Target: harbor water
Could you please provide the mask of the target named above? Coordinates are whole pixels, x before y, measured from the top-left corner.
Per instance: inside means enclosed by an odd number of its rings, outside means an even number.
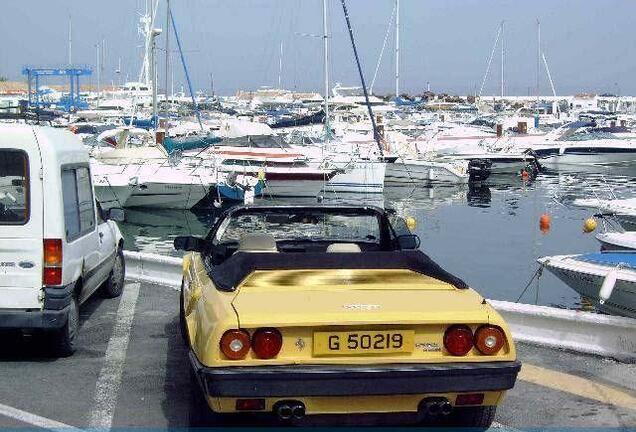
[[[342,194],[326,194],[322,200],[323,204],[350,203],[376,205],[395,209],[399,215],[416,217],[417,223],[416,232],[421,239],[421,249],[446,269],[460,277],[488,298],[568,308],[589,310],[593,307],[580,298],[578,294],[547,271],[538,278],[532,279],[539,266],[535,260],[542,256],[582,253],[599,250],[600,246],[592,234],[583,233],[583,220],[593,215],[593,211],[570,206],[572,199],[586,197],[629,197],[636,186],[636,177],[613,172],[575,172],[541,173],[533,180],[524,180],[518,176],[492,176],[486,183],[478,185],[385,188],[384,194],[346,196]],[[191,211],[180,211],[141,209],[126,209],[126,222],[120,224],[125,240],[125,249],[175,256],[179,255],[171,246],[176,235],[205,235],[219,213],[229,206],[224,202],[221,206]],[[318,204],[316,199],[275,199],[261,198],[256,202],[298,204]],[[540,229],[539,218],[544,214],[550,215],[551,229],[543,233]],[[597,232],[603,229],[606,222],[600,221]]]

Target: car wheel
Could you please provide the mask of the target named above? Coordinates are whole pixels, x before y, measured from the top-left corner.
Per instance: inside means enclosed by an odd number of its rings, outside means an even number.
[[[63,327],[55,331],[51,336],[52,352],[59,357],[67,357],[73,354],[76,348],[75,341],[79,326],[79,308],[76,298],[71,298],[67,320]]]
[[[188,338],[186,322],[185,315],[184,305],[183,282],[181,285],[179,305],[180,305],[179,310],[179,323],[180,331],[182,339],[187,346],[189,346],[189,342]]]
[[[226,419],[224,415],[215,412],[211,410],[200,387],[194,371],[189,367],[190,380],[189,381],[189,396],[188,423],[189,427],[206,427],[223,425]]]
[[[474,407],[456,408],[453,413],[452,426],[485,429],[489,428],[492,424],[495,418],[497,406],[480,406],[478,407]]]
[[[102,286],[102,292],[105,297],[110,298],[114,298],[120,296],[123,290],[125,274],[125,262],[123,252],[120,248],[115,258],[115,261],[109,277]]]

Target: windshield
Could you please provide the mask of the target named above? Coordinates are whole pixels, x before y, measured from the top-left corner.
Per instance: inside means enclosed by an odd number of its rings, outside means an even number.
[[[249,214],[241,214],[230,217],[221,224],[213,240],[215,244],[237,243],[244,234],[267,233],[273,236],[276,241],[327,241],[350,242],[364,242],[379,243],[381,234],[378,218],[374,215],[360,214],[339,214],[325,213],[318,211],[292,211],[288,213],[282,213],[278,212],[266,213],[261,212]]]
[[[28,179],[28,158],[25,152],[20,150],[6,149],[0,149],[0,224],[6,225],[19,224],[25,224],[29,218],[28,193],[29,182]]]

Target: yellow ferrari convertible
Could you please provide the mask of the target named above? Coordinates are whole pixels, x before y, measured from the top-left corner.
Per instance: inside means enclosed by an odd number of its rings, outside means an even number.
[[[367,206],[238,206],[220,216],[206,238],[176,237],[174,248],[185,251],[180,308],[181,331],[188,347],[192,373],[208,407],[215,416],[227,413],[267,413],[284,422],[304,423],[319,418],[351,419],[394,415],[417,422],[462,426],[489,427],[506,390],[513,388],[520,366],[507,324],[485,299],[459,279],[445,271],[419,250],[419,238],[410,232],[404,220],[383,209]]]

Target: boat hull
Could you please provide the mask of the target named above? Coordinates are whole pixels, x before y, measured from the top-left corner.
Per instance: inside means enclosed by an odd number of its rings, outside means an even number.
[[[614,288],[611,295],[602,305],[599,301],[599,293],[606,275],[613,267],[598,265],[577,261],[574,256],[564,256],[560,257],[549,257],[538,260],[545,265],[547,269],[580,295],[593,301],[597,308],[606,313],[636,318],[636,271],[625,269],[620,271]]]
[[[400,185],[427,184],[439,182],[457,184],[465,184],[469,182],[469,177],[467,173],[456,173],[446,168],[444,164],[431,163],[427,163],[423,161],[417,161],[417,163],[403,162],[398,161],[394,163],[387,164],[384,181],[386,185]]]
[[[386,167],[387,164],[380,162],[359,162],[342,168],[346,171],[336,175],[325,185],[324,192],[345,193],[379,194],[383,193]]]
[[[133,191],[126,202],[126,207],[138,207],[187,210],[193,207],[208,195],[210,187],[202,184],[184,184],[164,183],[146,182],[134,187]]]
[[[265,185],[263,189],[262,195],[266,197],[308,197],[313,198],[319,196],[326,183],[324,180],[310,180],[290,179],[284,180],[280,179],[270,180],[269,179],[265,181]]]
[[[539,154],[539,163],[543,166],[555,169],[562,168],[564,169],[570,166],[586,166],[590,167],[597,166],[633,166],[636,173],[636,149],[622,151],[618,150],[610,152],[592,152],[570,153],[566,152],[562,154],[556,153],[543,155],[540,150],[536,152]]]

